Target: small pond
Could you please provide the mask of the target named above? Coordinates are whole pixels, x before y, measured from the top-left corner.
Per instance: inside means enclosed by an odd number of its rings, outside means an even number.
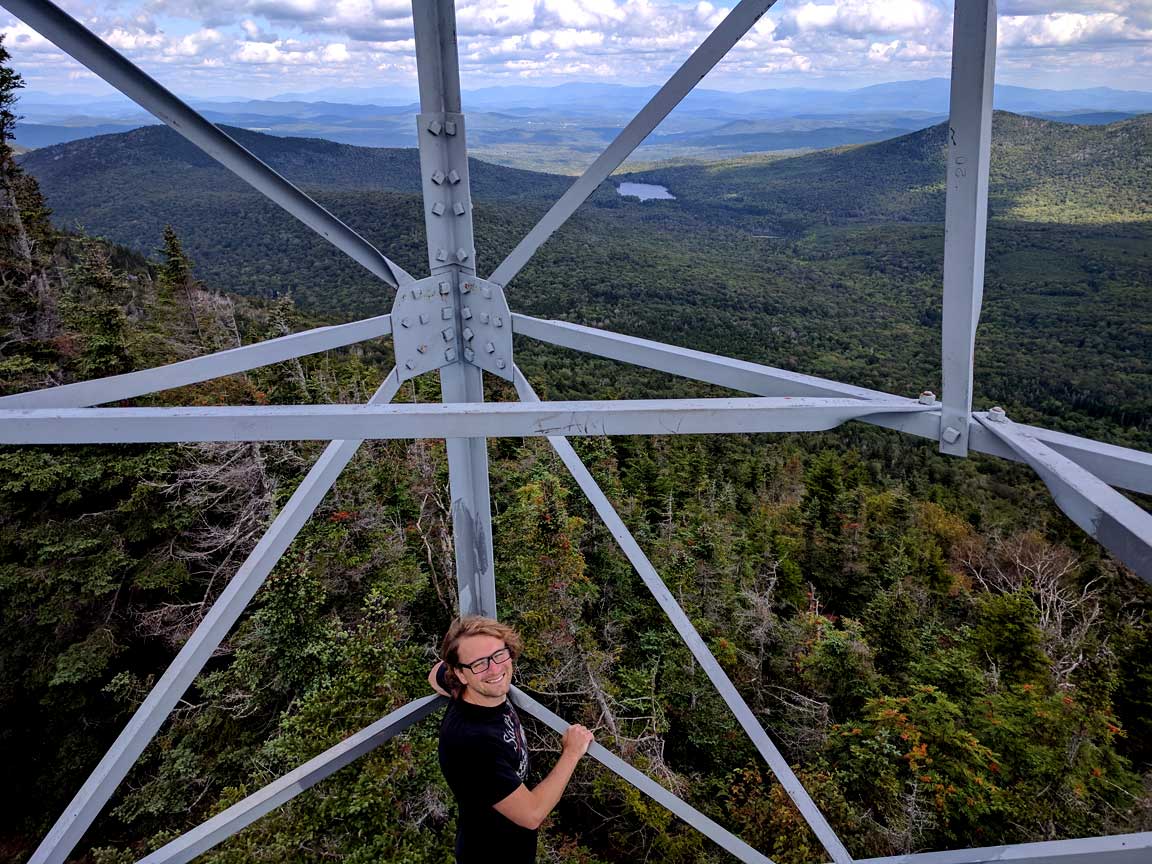
[[[667,188],[661,185],[629,182],[620,182],[617,187],[618,195],[629,197],[638,197],[641,201],[650,200],[674,200],[675,196],[670,193]]]

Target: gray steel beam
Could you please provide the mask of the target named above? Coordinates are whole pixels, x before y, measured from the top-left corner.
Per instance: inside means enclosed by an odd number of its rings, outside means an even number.
[[[384,315],[365,320],[315,329],[145,370],[0,397],[0,409],[84,407],[122,400],[204,381],[388,335],[391,331],[390,316]]]
[[[585,465],[564,437],[549,436],[550,442],[674,627],[771,769],[814,833],[837,864],[847,864],[853,859],[775,745],[704,642]],[[518,394],[524,402],[537,403],[538,396],[518,368],[514,379]]]
[[[773,861],[642,773],[594,741],[587,754],[706,836],[745,864],[773,864]],[[559,734],[563,734],[570,724],[514,686],[511,692],[512,700],[517,707],[540,720]]]
[[[955,5],[947,163],[942,332],[942,421],[940,425],[940,452],[966,457],[969,447],[969,421],[972,405],[975,336],[981,309],[984,279],[987,207],[996,42],[996,0],[957,0]]]
[[[421,115],[418,128],[429,264],[433,275],[441,273],[448,277],[457,310],[455,363],[440,370],[442,400],[447,403],[482,403],[484,399],[483,372],[479,367],[463,361],[464,347],[460,339],[466,322],[460,320],[461,282],[475,273],[476,257],[473,233],[469,174],[461,100],[453,0],[412,0]],[[463,614],[497,615],[491,511],[486,440],[476,437],[447,439],[455,556],[460,609]]]
[[[765,397],[745,398],[585,401],[530,404],[461,402],[447,404],[246,406],[151,408],[40,409],[0,411],[0,444],[72,444],[165,442],[359,439],[516,437],[550,435],[620,435],[824,431],[852,419],[884,413],[924,412],[932,409],[910,400],[869,400]]]
[[[1003,862],[1019,862],[1023,864],[1147,864],[1152,858],[1152,832],[1040,842],[911,854],[859,860],[856,864],[999,864]]]
[[[185,864],[237,833],[245,827],[351,763],[424,718],[447,700],[443,696],[431,695],[413,701],[387,715],[379,721],[352,735],[295,769],[140,860],[137,864]]]
[[[1082,529],[1095,538],[1116,557],[1142,578],[1152,584],[1152,516],[1087,470],[1035,438],[1007,419],[998,419],[989,414],[977,413],[975,417],[987,430],[1010,446],[1038,473],[1049,489],[1060,509]]]
[[[514,332],[543,342],[700,381],[765,396],[839,396],[863,399],[887,399],[900,398],[886,393],[757,364],[566,322],[513,314]],[[1152,454],[1028,425],[1027,432],[1088,469],[1112,485],[1152,495]],[[860,417],[862,421],[935,440],[939,437],[939,411],[925,413]],[[1013,449],[982,428],[975,420],[970,420],[970,449],[1016,461],[1024,461]]]
[[[267,577],[360,446],[361,440],[334,441],[327,447],[234,576],[132,718],[32,856],[28,864],[62,864],[119,785],[193,680],[241,615]],[[371,398],[372,405],[391,401],[400,386],[394,370]]]
[[[0,4],[104,80],[134,101],[386,283],[395,288],[411,280],[404,270],[387,258],[356,232],[141,70],[49,0],[0,0]]]
[[[535,252],[623,162],[696,85],[727,53],[773,4],[776,0],[741,0],[606,149],[557,201],[489,277],[491,281],[505,285],[522,269]]]

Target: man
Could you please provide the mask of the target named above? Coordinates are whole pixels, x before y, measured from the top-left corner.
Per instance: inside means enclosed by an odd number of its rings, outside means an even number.
[[[554,768],[543,781],[530,790],[524,783],[529,767],[529,754],[519,716],[507,697],[511,684],[513,665],[523,646],[518,632],[493,619],[470,615],[453,622],[443,640],[440,661],[430,672],[429,681],[434,690],[451,698],[443,719],[439,743],[439,758],[442,771],[457,801],[459,813],[456,841],[456,861],[461,864],[499,860],[503,864],[528,864],[535,861],[538,827],[559,801],[579,761],[593,740],[593,734],[583,726],[571,725],[563,735],[562,752]]]

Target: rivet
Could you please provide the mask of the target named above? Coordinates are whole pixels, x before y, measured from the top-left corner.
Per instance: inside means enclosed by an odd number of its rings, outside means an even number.
[[[461,177],[458,171],[454,169],[451,169],[448,174],[447,177],[450,183],[454,185],[460,182]]]
[[[493,323],[496,328],[502,328],[504,322],[502,317],[498,315],[494,316]]]
[[[434,215],[439,216],[443,214],[445,210],[445,206],[443,202],[439,201],[436,201],[431,208]]]
[[[457,134],[457,125],[455,121],[449,120],[444,123],[444,130],[447,135],[451,136]]]
[[[959,439],[961,434],[959,430],[953,427],[947,427],[944,432],[942,437],[946,443],[951,444],[955,443]]]
[[[463,307],[461,314],[463,319],[468,320],[472,318],[472,312],[470,307]]]
[[[442,320],[451,320],[453,313],[453,308],[450,306],[446,306],[441,308],[441,316]]]
[[[469,255],[468,251],[462,247],[457,250],[456,255],[458,261],[461,262],[468,260]]]
[[[421,354],[426,353],[428,349],[428,345],[419,345],[416,350]]]
[[[465,348],[464,355],[466,360],[470,362],[474,360],[475,356],[475,352],[469,348]]]
[[[438,120],[431,120],[428,125],[427,128],[430,133],[434,135],[439,135],[444,128],[442,123]]]
[[[442,330],[442,336],[445,342],[449,342],[453,340],[455,335],[454,328],[450,327]]]
[[[506,361],[502,358],[498,358],[496,361],[496,367],[503,370],[506,366]]]
[[[462,332],[464,339],[468,341],[472,340],[474,336],[474,333],[471,328],[465,327]]]
[[[419,320],[422,325],[427,325],[430,321],[430,315],[426,313],[421,313],[419,316]]]
[[[929,390],[926,390],[921,392],[918,398],[918,403],[925,405],[931,405],[936,403],[936,394]]]
[[[441,170],[437,169],[438,170],[434,171],[430,178],[434,184],[438,185],[442,184],[445,178],[445,174]]]
[[[492,295],[491,287],[486,286],[482,286],[481,290],[482,296],[486,299],[490,299]]]
[[[479,316],[480,322],[484,324],[488,324],[490,317],[488,312],[482,311]]]
[[[414,370],[417,364],[414,360],[409,359],[405,363],[405,365],[408,370]]]
[[[488,342],[485,347],[486,352],[490,354],[494,353],[495,349],[494,343]]]
[[[406,317],[401,319],[400,323],[403,328],[408,328],[411,326],[411,322],[410,318]]]
[[[1005,422],[1007,418],[1005,410],[999,406],[993,406],[988,412],[989,419],[995,422]]]
[[[452,362],[456,360],[456,348],[447,348],[444,355],[447,361]]]
[[[440,281],[438,284],[438,290],[441,295],[448,295],[450,292],[450,286],[449,282],[445,281]],[[442,251],[444,250],[438,250],[438,256]]]
[[[453,206],[454,213],[458,216],[463,216],[467,212],[467,208],[465,206],[462,202],[456,201]]]
[[[447,260],[447,251],[441,248],[436,251],[436,259],[442,262]]]

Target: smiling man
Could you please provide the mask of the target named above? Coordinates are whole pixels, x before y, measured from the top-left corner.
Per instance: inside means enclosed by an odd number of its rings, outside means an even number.
[[[594,738],[584,726],[572,725],[564,733],[561,756],[548,776],[531,790],[525,784],[529,766],[529,754],[519,716],[508,698],[514,663],[523,645],[518,632],[490,618],[474,616],[455,619],[444,638],[441,650],[442,659],[429,673],[429,682],[436,691],[451,698],[442,723],[439,745],[439,763],[458,804],[456,861],[461,864],[499,860],[505,864],[527,864],[535,861],[538,827],[559,801],[578,763]]]

